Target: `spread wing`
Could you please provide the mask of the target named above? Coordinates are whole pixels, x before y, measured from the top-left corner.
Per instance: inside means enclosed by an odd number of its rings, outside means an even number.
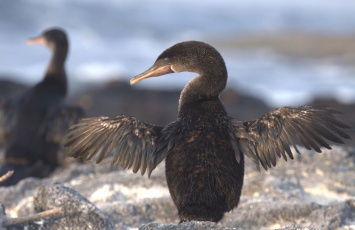
[[[124,168],[130,169],[132,166],[134,174],[140,169],[142,176],[147,169],[149,176],[153,169],[161,162],[161,158],[164,158],[166,145],[160,145],[158,142],[163,127],[150,124],[137,120],[136,118],[123,115],[119,115],[111,119],[107,117],[99,117],[82,119],[78,124],[72,126],[66,138],[65,146],[67,152],[67,156],[76,157],[84,157],[89,160],[95,155],[97,155],[96,163],[101,162],[104,157],[113,152],[112,164],[119,164]]]
[[[241,152],[236,151],[236,155],[238,160],[238,154],[245,154],[255,163],[256,167],[260,170],[259,162],[265,170],[276,165],[276,157],[283,157],[287,162],[287,156],[293,160],[293,153],[290,147],[290,144],[296,152],[300,153],[296,146],[299,143],[309,150],[313,149],[318,152],[321,152],[320,147],[331,148],[327,142],[329,140],[336,143],[344,143],[342,138],[351,139],[351,137],[340,129],[349,128],[349,126],[337,120],[334,114],[340,114],[340,112],[328,108],[311,106],[302,106],[297,108],[285,107],[276,109],[264,115],[257,120],[245,122],[240,122],[234,119],[230,120],[233,128],[232,132],[234,133],[235,141],[238,146],[237,150],[241,150]]]
[[[78,122],[82,118],[84,117],[84,113],[83,109],[77,106],[61,106],[53,112],[48,114],[41,125],[39,132],[45,134],[46,141],[56,143],[60,143],[62,142],[70,127]]]

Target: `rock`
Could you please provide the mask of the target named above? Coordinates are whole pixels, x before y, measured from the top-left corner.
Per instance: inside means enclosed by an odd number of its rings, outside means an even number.
[[[224,226],[234,226],[240,229],[254,229],[269,226],[265,229],[298,229],[296,228],[289,228],[295,224],[300,224],[299,227],[314,229],[339,229],[348,227],[354,224],[355,216],[355,200],[353,199],[339,202],[335,202],[328,205],[320,205],[316,203],[309,203],[300,201],[296,203],[294,202],[281,201],[277,199],[273,200],[266,200],[262,203],[259,199],[254,202],[248,199],[248,204],[243,204],[237,209],[233,215],[221,221]]]
[[[318,228],[310,227],[306,227],[299,225],[293,225],[285,228],[279,229],[277,230],[318,230]]]
[[[334,146],[332,150],[325,150],[320,154],[300,147],[301,155],[295,155],[295,159],[287,162],[279,160],[276,167],[267,171],[257,172],[251,160],[246,160],[246,168],[245,181],[239,206],[227,214],[217,226],[207,222],[190,222],[179,224],[178,214],[167,189],[163,161],[153,172],[151,178],[135,174],[128,170],[122,170],[118,167],[110,167],[110,160],[106,159],[103,163],[99,164],[88,163],[84,164],[75,163],[57,171],[49,178],[44,180],[29,178],[22,181],[17,185],[7,188],[0,188],[0,203],[5,204],[7,215],[12,217],[32,215],[37,212],[63,206],[70,211],[78,211],[78,206],[83,207],[86,212],[81,218],[86,219],[86,224],[94,220],[98,224],[119,229],[139,228],[144,229],[177,229],[181,228],[240,229],[288,229],[350,229],[355,227],[355,172],[354,149]],[[79,224],[80,218],[75,216],[73,218],[59,219],[55,222],[50,218],[45,219],[40,222],[42,226],[57,228],[70,225]],[[87,215],[91,210],[95,213],[92,218]],[[65,187],[53,182],[64,183]]]
[[[111,117],[122,113],[127,115],[134,116],[139,119],[147,122],[159,125],[165,125],[175,120],[177,116],[178,103],[181,90],[160,90],[138,89],[131,87],[128,83],[119,81],[113,81],[104,86],[92,88],[85,91],[73,99],[75,103],[84,108],[88,117],[99,116],[107,116]],[[271,109],[261,100],[250,96],[241,95],[235,89],[227,88],[221,95],[221,99],[226,107],[228,112],[231,116],[236,117],[241,120],[249,120],[257,118]]]
[[[15,77],[11,76],[0,76],[0,100],[1,98],[5,99],[13,97],[25,91],[25,90],[29,87],[25,85],[11,80],[4,80],[4,78],[10,79]]]
[[[25,216],[35,212],[33,205],[33,198],[39,187],[42,183],[41,179],[32,178],[28,178],[21,181],[15,186],[5,187],[0,187],[0,203],[6,207],[6,213],[12,217]]]
[[[57,208],[62,208],[65,216],[62,218],[53,218],[51,217],[46,219],[43,224],[43,228],[48,229],[113,229],[113,224],[110,218],[93,204],[83,197],[77,192],[60,184],[52,184],[48,185],[44,185],[40,187],[37,194],[34,199],[34,205],[37,212],[40,212]]]
[[[327,207],[323,207],[311,213],[309,220],[315,223],[322,223],[320,226],[321,229],[340,229],[341,227],[345,228],[347,226],[355,227],[355,199],[351,199],[344,202],[332,204]]]
[[[217,224],[213,222],[203,221],[192,221],[190,222],[185,222],[178,224],[169,224],[155,223],[155,222],[140,226],[138,230],[203,230],[208,229],[219,230],[223,230],[234,229],[232,228],[223,227],[221,224]]]

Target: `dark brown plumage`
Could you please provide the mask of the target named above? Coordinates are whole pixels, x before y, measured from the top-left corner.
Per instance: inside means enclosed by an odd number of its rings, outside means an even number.
[[[170,193],[177,208],[181,221],[197,220],[218,222],[224,214],[238,205],[242,189],[244,173],[244,154],[250,158],[260,171],[260,165],[266,170],[277,164],[276,157],[293,158],[292,151],[290,145],[299,153],[295,143],[299,142],[307,148],[320,152],[322,147],[330,149],[327,140],[343,144],[342,138],[349,139],[348,135],[340,129],[349,127],[333,116],[339,112],[327,108],[304,106],[293,108],[287,107],[276,109],[256,120],[247,122],[242,122],[228,116],[219,96],[225,87],[227,80],[227,71],[223,59],[217,50],[205,43],[193,41],[176,44],[162,53],[151,68],[130,80],[132,85],[144,79],[175,72],[195,72],[200,74],[188,83],[180,95],[178,116],[176,120],[164,127],[149,124],[124,115],[119,115],[112,119],[105,117],[83,119],[80,123],[72,127],[67,137],[65,145],[69,156],[76,157],[85,157],[90,160],[97,153],[97,164],[112,151],[113,155],[112,163],[120,164],[124,168],[133,168],[133,172],[140,170],[142,175],[147,171],[150,176],[155,167],[166,158],[166,176]]]
[[[32,176],[43,177],[57,167],[58,163],[57,155],[61,142],[69,127],[83,117],[83,112],[81,108],[75,107],[65,106],[64,103],[67,91],[67,80],[64,66],[68,51],[68,42],[65,32],[57,28],[53,28],[43,32],[43,34],[37,38],[29,39],[28,43],[38,43],[47,46],[53,53],[51,60],[48,66],[43,80],[21,95],[11,100],[9,100],[1,107],[0,114],[0,142],[5,148],[5,163],[0,170],[1,174],[5,173],[9,170],[16,168],[14,175],[0,185],[5,186],[14,184],[24,177]],[[37,163],[41,167],[35,167]]]

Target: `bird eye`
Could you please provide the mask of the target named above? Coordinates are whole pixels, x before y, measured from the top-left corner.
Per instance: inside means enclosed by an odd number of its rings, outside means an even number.
[[[165,58],[162,60],[166,63],[169,62],[169,58],[165,57],[167,58]]]

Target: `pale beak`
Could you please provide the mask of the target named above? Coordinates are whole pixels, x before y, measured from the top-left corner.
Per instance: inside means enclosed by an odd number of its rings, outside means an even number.
[[[130,84],[132,85],[135,84],[144,79],[152,77],[155,77],[171,73],[175,73],[174,72],[171,67],[171,65],[165,65],[156,67],[154,64],[153,66],[144,72],[134,77],[130,80]]]
[[[45,45],[45,40],[42,36],[38,36],[40,37],[31,38],[27,40],[27,43],[28,45],[37,44]]]

